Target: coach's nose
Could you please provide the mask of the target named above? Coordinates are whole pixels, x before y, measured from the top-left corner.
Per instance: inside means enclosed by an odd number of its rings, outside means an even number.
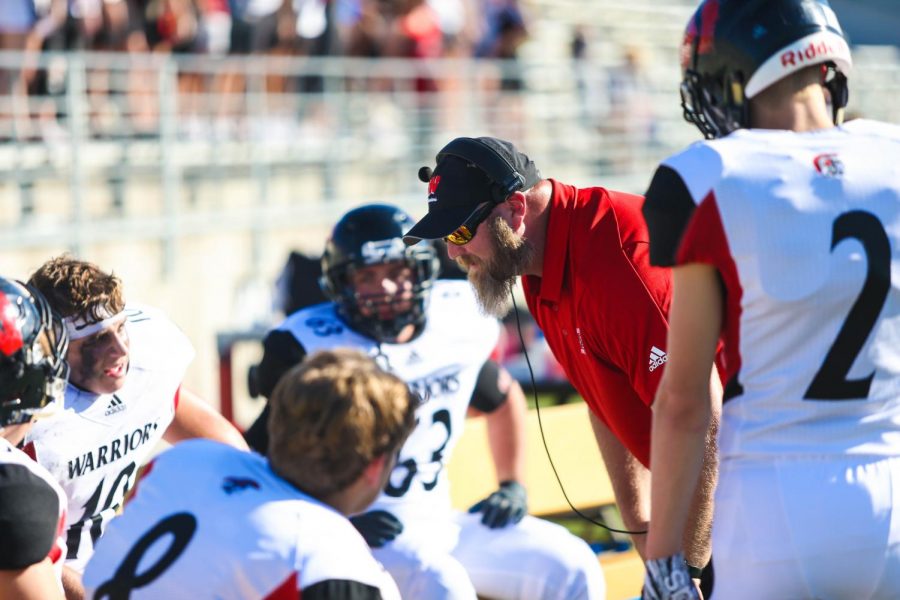
[[[464,246],[459,246],[448,242],[447,247],[447,252],[450,259],[453,260],[465,253]]]

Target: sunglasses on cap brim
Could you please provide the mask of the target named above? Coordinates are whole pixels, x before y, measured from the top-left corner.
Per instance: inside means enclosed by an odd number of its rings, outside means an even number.
[[[444,237],[445,241],[457,246],[462,246],[467,244],[476,236],[477,228],[490,214],[495,206],[494,202],[484,202],[477,207],[456,230]]]

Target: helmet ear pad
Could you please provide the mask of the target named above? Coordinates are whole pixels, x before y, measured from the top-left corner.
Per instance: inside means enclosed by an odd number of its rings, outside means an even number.
[[[414,224],[412,218],[400,209],[389,205],[366,205],[347,213],[336,225],[326,245],[322,260],[323,273],[320,284],[325,295],[337,305],[338,314],[355,331],[382,343],[394,343],[409,323],[414,325],[416,335],[424,329],[426,318],[426,309],[432,286],[437,277],[440,264],[434,244],[428,241],[408,247],[402,241],[403,236]],[[397,310],[388,318],[363,315],[360,304],[362,300],[352,284],[351,275],[355,269],[377,264],[400,262],[409,267],[414,275],[411,305],[403,310]],[[388,299],[373,302],[395,305],[401,302],[405,305],[408,300]]]

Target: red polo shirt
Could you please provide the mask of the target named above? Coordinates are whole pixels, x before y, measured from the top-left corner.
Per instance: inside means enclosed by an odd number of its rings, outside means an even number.
[[[597,188],[579,189],[551,180],[552,189],[545,247],[542,277],[525,276],[523,284],[529,309],[544,333],[551,349],[572,383],[594,412],[641,463],[649,467],[651,420],[651,406],[663,369],[668,327],[667,318],[671,297],[671,274],[668,269],[650,266],[647,228],[641,212],[643,197]]]

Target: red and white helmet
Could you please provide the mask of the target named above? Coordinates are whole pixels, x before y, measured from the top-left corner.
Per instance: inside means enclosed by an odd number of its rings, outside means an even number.
[[[68,336],[61,320],[51,309],[45,298],[34,288],[13,280],[0,277],[0,427],[27,422],[35,415],[62,402],[68,374],[68,367],[65,357],[68,346]]]

